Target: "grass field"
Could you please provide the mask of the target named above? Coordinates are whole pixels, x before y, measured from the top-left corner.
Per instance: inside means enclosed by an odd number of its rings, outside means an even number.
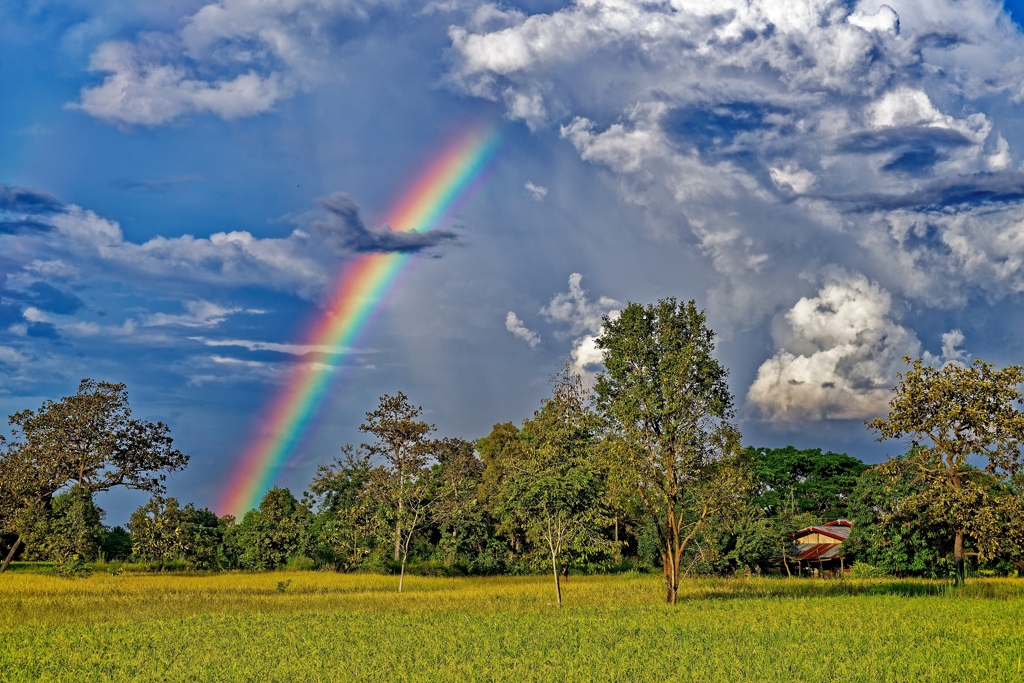
[[[551,587],[545,577],[446,579],[407,577],[405,593],[397,595],[395,577],[292,572],[288,573],[196,575],[96,575],[83,579],[64,579],[39,574],[11,573],[0,576],[0,680],[121,681],[511,680],[546,681],[1024,681],[1024,580],[975,580],[959,593],[935,582],[868,580],[825,581],[762,579],[703,580],[687,582],[680,605],[665,607],[660,579],[646,576],[572,577],[565,588],[566,608],[555,609]]]

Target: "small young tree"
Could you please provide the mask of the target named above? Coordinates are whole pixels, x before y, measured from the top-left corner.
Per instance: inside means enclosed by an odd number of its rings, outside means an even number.
[[[604,331],[596,343],[604,354],[605,371],[600,374],[595,388],[598,408],[609,428],[609,446],[616,454],[613,475],[631,482],[655,524],[660,541],[668,603],[676,603],[683,557],[690,543],[714,515],[733,505],[741,504],[750,483],[739,468],[716,466],[719,461],[737,457],[740,447],[740,433],[730,422],[734,414],[733,399],[727,384],[727,371],[714,357],[714,332],[707,327],[705,313],[697,309],[694,300],[682,305],[670,297],[647,307],[631,302],[616,319],[604,318]]]
[[[930,520],[942,520],[953,536],[953,561],[956,584],[963,584],[965,539],[972,538],[981,561],[993,557],[1005,545],[1020,542],[1021,503],[1010,489],[1009,479],[1021,471],[1021,446],[1024,441],[1024,416],[1017,407],[1024,402],[1019,386],[1024,380],[1021,366],[1010,366],[1000,370],[978,358],[968,367],[950,363],[939,369],[905,356],[908,369],[900,374],[888,415],[866,423],[879,435],[878,440],[907,439],[912,450],[906,459],[910,466],[915,491],[902,503],[907,507],[922,509]],[[993,496],[991,486],[984,481],[984,473],[1005,482],[1004,489]],[[890,471],[905,465],[892,459],[881,468]],[[971,457],[984,467],[981,471],[969,465]],[[1017,523],[1006,524],[1008,517]]]
[[[596,416],[586,405],[587,395],[579,377],[567,367],[553,379],[553,394],[522,428],[527,457],[511,465],[513,469],[504,480],[499,508],[504,515],[514,517],[533,543],[544,547],[551,563],[558,607],[562,606],[560,571],[567,559],[581,559],[613,551],[612,543],[602,533],[611,521],[604,508],[604,486],[594,457],[593,448],[598,429]]]
[[[366,413],[367,421],[360,426],[361,431],[372,434],[376,437],[376,443],[363,445],[371,455],[383,458],[388,464],[394,478],[394,485],[391,499],[395,505],[394,561],[399,562],[404,536],[408,536],[402,526],[407,520],[420,519],[418,514],[408,514],[406,508],[412,500],[422,498],[424,492],[416,485],[429,458],[430,444],[429,435],[435,430],[434,426],[417,419],[422,413],[422,407],[413,407],[404,393],[398,392],[395,396],[381,395],[377,410]]]

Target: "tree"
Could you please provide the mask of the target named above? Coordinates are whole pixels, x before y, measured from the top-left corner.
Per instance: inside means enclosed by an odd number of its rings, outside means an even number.
[[[415,484],[429,458],[430,441],[428,437],[436,428],[432,425],[416,419],[422,414],[422,407],[412,407],[404,393],[399,392],[394,397],[386,394],[380,397],[378,408],[366,414],[367,421],[360,425],[360,431],[372,434],[378,439],[375,443],[363,445],[371,455],[383,458],[388,464],[395,479],[392,499],[396,506],[395,514],[394,561],[398,561],[401,553],[403,534],[403,523],[407,520],[418,519],[418,514],[406,515],[406,508],[412,498],[422,498],[423,492]]]
[[[950,362],[940,369],[906,357],[907,370],[899,374],[887,418],[876,418],[866,424],[879,435],[878,440],[907,439],[912,449],[907,458],[916,490],[905,497],[903,505],[920,508],[929,519],[942,522],[953,535],[953,563],[957,585],[964,583],[965,538],[973,539],[980,561],[994,557],[1004,545],[1020,542],[1019,533],[1001,533],[1003,529],[1020,529],[1020,523],[1006,525],[1006,519],[1021,520],[1020,502],[1010,487],[1010,479],[1021,471],[1021,445],[1024,440],[1024,415],[1015,407],[1024,403],[1019,386],[1024,380],[1021,366],[1010,366],[1000,370],[978,358],[968,367]],[[984,479],[985,474],[1004,482],[994,495]],[[891,459],[881,469],[890,471],[905,465]],[[980,470],[972,467],[969,461],[973,457],[985,466]]]
[[[53,496],[66,487],[74,485],[90,495],[119,486],[160,493],[168,473],[184,469],[190,457],[175,449],[167,425],[132,418],[125,384],[83,379],[75,395],[62,398],[59,402],[47,401],[36,411],[26,410],[10,416],[14,440],[0,442],[0,528],[7,533],[14,527],[20,511],[36,506],[49,510]],[[19,534],[9,554],[10,559],[22,541]],[[0,572],[6,569],[9,559],[0,566]]]
[[[309,540],[308,535],[312,514],[306,505],[300,503],[288,489],[275,487],[267,492],[257,509],[248,511],[240,524],[231,527],[231,534],[239,549],[239,563],[243,568],[257,570],[279,569],[285,566],[290,559],[300,556],[306,552]]]
[[[829,452],[822,453],[820,449],[797,449],[792,446],[777,449],[749,447],[747,451],[757,483],[758,505],[770,516],[776,516],[782,511],[792,508],[793,513],[812,513],[819,523],[847,517],[848,498],[856,486],[859,477],[869,467],[859,460],[846,454]]]
[[[309,487],[317,504],[317,512],[314,533],[320,549],[319,554],[337,569],[353,570],[359,567],[363,559],[370,550],[370,542],[375,530],[375,512],[368,485],[374,473],[367,456],[347,445],[342,447],[344,459],[336,459],[330,465],[320,465]]]
[[[949,577],[953,572],[952,554],[953,538],[946,524],[930,518],[928,511],[915,504],[920,498],[920,487],[915,473],[916,467],[912,458],[902,455],[891,459],[886,467],[872,467],[863,473],[849,499],[850,520],[854,523],[851,533],[844,545],[847,554],[859,562],[867,563],[887,574],[902,576]]]
[[[103,537],[103,511],[93,503],[92,494],[75,485],[69,490],[54,497],[50,508],[36,507],[29,508],[18,518],[18,537],[25,539],[28,559],[54,561],[60,573],[76,574],[85,568],[83,563],[97,559]]]
[[[626,477],[634,485],[648,513],[653,517],[660,541],[668,603],[676,603],[681,571],[681,561],[689,544],[714,513],[741,502],[750,483],[733,467],[716,468],[716,462],[740,456],[740,433],[729,421],[734,415],[733,400],[727,384],[727,370],[713,357],[715,333],[707,327],[705,313],[697,309],[694,300],[682,305],[672,297],[646,307],[631,302],[615,320],[605,316],[604,331],[596,343],[604,354],[605,370],[597,376],[597,407],[607,422],[612,447],[616,448],[617,476]]]
[[[514,464],[502,488],[500,510],[507,516],[515,517],[533,542],[544,546],[550,560],[558,606],[562,606],[560,571],[567,555],[572,559],[580,559],[612,550],[611,545],[600,532],[610,521],[603,508],[603,484],[594,458],[593,449],[598,430],[597,418],[586,404],[587,396],[579,376],[572,373],[568,366],[553,379],[553,397],[545,401],[532,419],[525,422],[522,432],[526,447],[526,458]]]
[[[478,490],[479,500],[495,524],[495,532],[509,542],[508,562],[512,562],[521,551],[525,540],[524,530],[517,523],[515,517],[500,514],[496,507],[499,503],[501,490],[507,477],[513,475],[527,456],[526,445],[521,438],[520,429],[510,422],[494,424],[489,435],[478,440],[477,447],[484,469]]]
[[[191,503],[181,508],[177,499],[155,496],[132,514],[128,526],[133,541],[132,554],[140,560],[156,563],[163,567],[173,560],[182,560],[189,569],[215,569],[221,566],[221,547],[223,530],[215,513],[207,509],[197,509]]]
[[[436,501],[431,510],[431,518],[440,533],[438,548],[444,555],[445,564],[450,567],[454,561],[460,547],[474,539],[479,540],[486,535],[485,523],[482,517],[482,508],[479,503],[478,494],[485,466],[476,455],[474,442],[448,437],[434,442],[433,450],[436,463],[431,469],[432,484]]]

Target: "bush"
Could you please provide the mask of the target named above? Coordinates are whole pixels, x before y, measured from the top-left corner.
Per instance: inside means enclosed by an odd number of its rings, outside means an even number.
[[[883,570],[864,562],[855,562],[850,569],[850,576],[853,578],[868,578],[883,577],[887,575]]]
[[[312,571],[316,569],[317,565],[315,561],[305,556],[298,555],[290,557],[285,567],[287,571]]]

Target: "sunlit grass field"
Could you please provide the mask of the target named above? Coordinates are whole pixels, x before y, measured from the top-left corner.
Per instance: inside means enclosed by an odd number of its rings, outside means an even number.
[[[538,681],[1024,681],[1024,579],[978,579],[959,592],[939,582],[878,580],[719,579],[687,581],[680,604],[666,607],[659,576],[571,577],[564,589],[565,607],[557,610],[550,581],[547,577],[450,579],[407,577],[405,591],[398,595],[396,577],[306,572],[191,575],[96,575],[78,580],[23,573],[0,574],[0,680],[121,681],[362,681],[515,680]]]

